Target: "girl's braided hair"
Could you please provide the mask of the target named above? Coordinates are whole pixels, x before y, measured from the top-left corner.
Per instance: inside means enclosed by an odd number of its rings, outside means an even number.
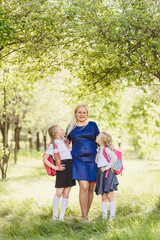
[[[50,137],[53,144],[54,150],[56,147],[55,146],[55,142],[54,141],[56,138],[57,132],[58,134],[57,127],[60,125],[53,125],[48,129],[48,133]],[[60,160],[59,155],[60,154],[56,153],[55,152],[54,157],[56,165],[59,165],[60,164]],[[65,140],[65,144],[69,149],[69,145],[66,138]]]
[[[103,141],[104,145],[110,147],[112,140],[112,139],[111,135],[105,132],[101,132],[101,140]]]
[[[105,144],[103,145],[107,146],[112,150],[110,147],[111,145],[112,139],[111,135],[105,132],[101,132],[100,135],[101,141]],[[95,161],[97,164],[98,154],[98,153],[97,153]]]

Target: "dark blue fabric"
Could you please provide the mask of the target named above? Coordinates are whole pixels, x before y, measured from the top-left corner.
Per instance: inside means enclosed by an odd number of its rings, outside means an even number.
[[[97,168],[95,161],[95,158],[97,151],[96,152],[97,144],[95,143],[96,137],[99,133],[99,130],[96,123],[91,121],[84,127],[85,126],[76,126],[71,132],[68,136],[69,141],[72,141],[72,153],[71,151],[73,161],[72,162],[73,169],[72,174],[74,180],[79,180],[94,181],[96,180]]]
[[[117,178],[115,174],[110,170],[107,178],[105,178],[106,172],[106,171],[102,173],[101,170],[101,168],[98,168],[98,170],[96,180],[96,184],[95,191],[97,195],[111,192],[112,191],[118,190],[117,189],[117,187],[119,183]]]

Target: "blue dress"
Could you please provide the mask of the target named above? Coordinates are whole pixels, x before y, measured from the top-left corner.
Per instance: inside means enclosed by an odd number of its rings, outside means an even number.
[[[72,164],[73,168],[72,173],[72,177],[74,180],[78,180],[95,181],[96,179],[97,170],[97,166],[95,162],[95,158],[97,151],[96,152],[97,144],[95,143],[96,137],[99,133],[99,130],[96,123],[91,121],[84,127],[85,126],[76,126],[71,132],[68,136],[68,140],[73,142],[72,143],[72,153],[71,151],[72,157]]]

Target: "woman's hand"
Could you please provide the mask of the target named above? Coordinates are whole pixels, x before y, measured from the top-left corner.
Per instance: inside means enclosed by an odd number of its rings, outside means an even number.
[[[104,168],[101,168],[101,172],[103,173],[103,172],[107,171],[106,167],[102,167]]]
[[[61,171],[65,170],[65,165],[63,164],[61,165],[55,166],[55,170],[57,171]]]

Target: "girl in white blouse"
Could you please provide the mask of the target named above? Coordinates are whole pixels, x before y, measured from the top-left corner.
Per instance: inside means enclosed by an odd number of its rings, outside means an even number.
[[[102,132],[97,136],[96,141],[100,147],[96,158],[98,171],[97,170],[96,184],[95,191],[97,195],[101,194],[102,198],[102,217],[103,219],[107,219],[108,204],[109,201],[110,209],[110,219],[114,218],[115,216],[116,205],[114,197],[114,191],[117,190],[117,185],[119,184],[116,176],[112,170],[113,167],[117,160],[117,157],[115,153],[110,149],[112,138],[109,134],[105,132]],[[104,156],[104,151],[105,151],[110,162],[108,162]]]
[[[58,220],[57,215],[60,198],[62,197],[61,210],[59,218],[59,220],[64,221],[64,217],[68,203],[68,199],[71,188],[71,187],[75,185],[75,182],[76,181],[72,180],[72,157],[70,152],[69,145],[67,142],[64,138],[64,130],[58,125],[52,125],[48,130],[48,132],[51,138],[51,142],[43,158],[43,162],[48,166],[56,170],[56,184],[55,182],[56,193],[53,200],[53,220]],[[51,154],[55,160],[56,166],[49,162],[48,159]]]

